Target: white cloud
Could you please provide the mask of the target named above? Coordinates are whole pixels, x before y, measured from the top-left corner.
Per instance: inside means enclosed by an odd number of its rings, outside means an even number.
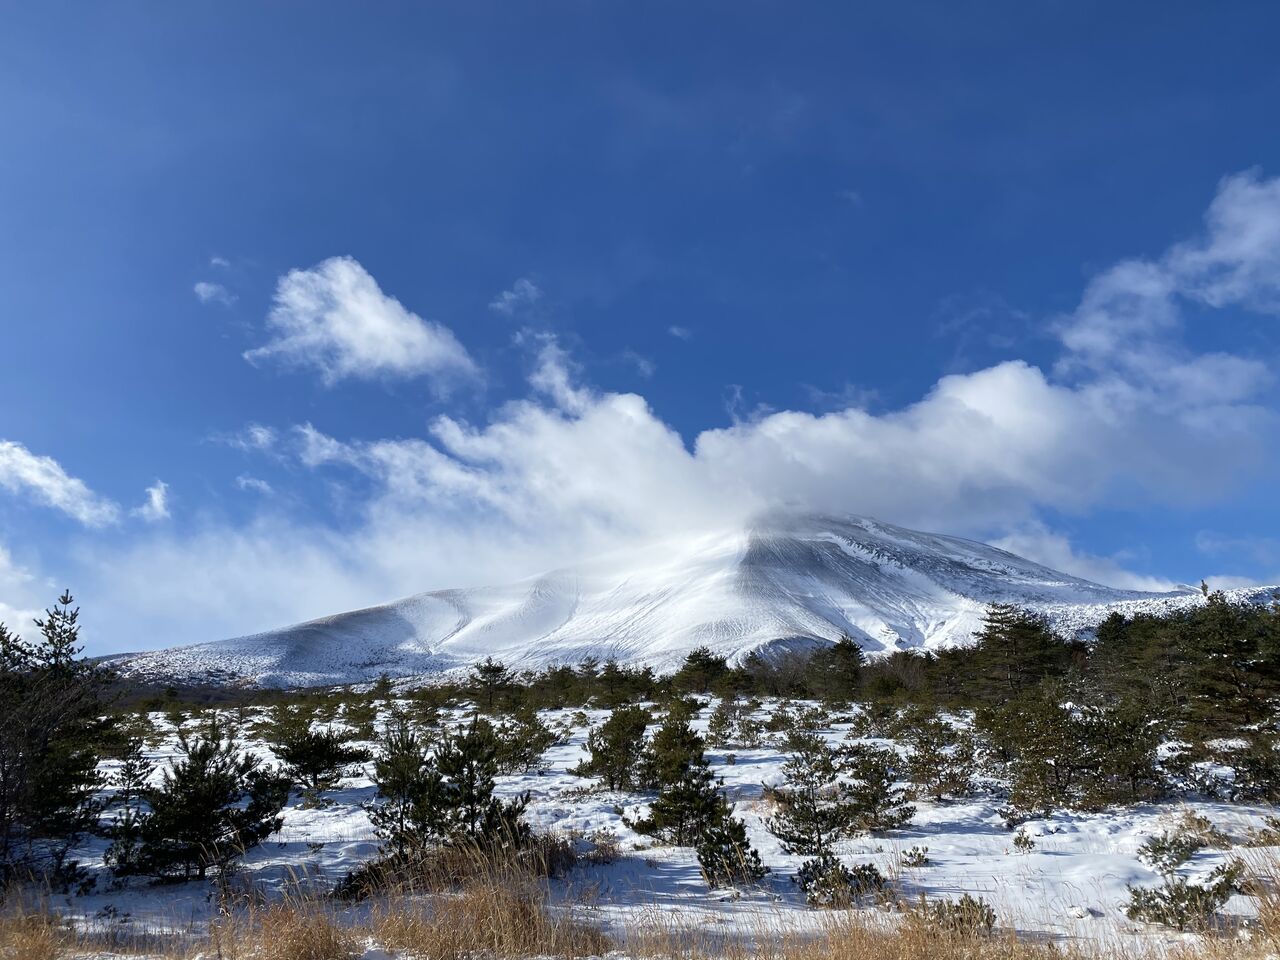
[[[1259,580],[1254,578],[1232,575],[1208,575],[1203,580],[1211,590],[1228,590],[1273,585],[1280,582],[1280,573],[1276,577]]]
[[[248,475],[238,475],[235,481],[238,488],[243,491],[252,492],[265,496],[269,496],[274,492],[272,486],[266,481],[262,479]]]
[[[265,452],[273,449],[278,439],[275,428],[252,422],[235,434],[224,434],[214,435],[211,439],[215,441],[245,452]]]
[[[209,263],[210,267],[221,269],[225,269],[230,268],[231,264],[227,258],[217,255],[210,256]]]
[[[427,438],[343,443],[308,425],[302,429],[302,461],[312,467],[338,462],[358,466],[381,481],[383,502],[486,512],[518,527],[536,523],[541,531],[596,525],[588,539],[600,543],[612,532],[655,536],[696,525],[739,520],[766,506],[791,504],[805,509],[862,512],[933,529],[971,531],[1026,523],[1040,506],[1082,510],[1136,488],[1144,499],[1182,500],[1211,495],[1226,486],[1243,463],[1233,452],[1237,438],[1163,416],[1159,410],[1109,407],[1106,394],[1049,383],[1043,372],[1018,361],[941,381],[926,398],[905,409],[876,416],[856,407],[821,415],[784,410],[696,436],[692,449],[635,394],[599,393],[577,383],[558,345],[545,341],[530,382],[548,402],[532,399],[508,405],[483,428],[447,417],[436,419]]]
[[[218,303],[228,307],[237,301],[238,297],[222,284],[212,282],[200,281],[195,284],[193,288],[195,294],[201,303]]]
[[[39,579],[34,573],[14,560],[8,548],[0,543],[0,622],[12,632],[28,638],[35,632],[31,621],[43,613],[42,603],[50,603],[57,592],[52,585]]]
[[[298,439],[298,456],[301,463],[308,467],[314,467],[329,463],[350,461],[349,448],[317,430],[308,422],[294,428],[294,432]]]
[[[543,296],[543,291],[528,278],[521,278],[515,281],[511,288],[502,292],[489,303],[489,310],[510,317],[525,308],[536,304]]]
[[[1199,237],[1176,244],[1156,260],[1126,260],[1097,275],[1088,285],[1078,309],[1060,323],[1058,331],[1068,352],[1058,366],[1065,375],[1085,370],[1109,382],[1117,396],[1141,396],[1182,408],[1212,409],[1215,405],[1239,403],[1272,381],[1265,362],[1219,352],[1190,354],[1177,336],[1186,302],[1217,308],[1236,306],[1267,313],[1280,312],[1280,178],[1264,181],[1251,171],[1224,179],[1205,217],[1206,229]]]
[[[1181,291],[1213,307],[1240,304],[1259,312],[1280,314],[1280,178],[1263,180],[1256,170],[1224,178],[1206,216],[1207,231],[1203,237],[1175,246],[1165,258],[1166,269],[1176,278]]]
[[[51,457],[35,455],[21,444],[13,441],[0,441],[0,486],[12,493],[26,494],[37,502],[57,509],[90,527],[102,527],[117,521],[120,513],[119,507],[111,501],[94,493],[83,481],[67,474],[60,464]]]
[[[1038,523],[1030,523],[1020,529],[991,541],[992,545],[1037,562],[1055,570],[1121,589],[1152,591],[1165,591],[1177,588],[1179,584],[1166,578],[1135,574],[1125,568],[1126,557],[1105,557],[1077,551],[1066,537]]]
[[[852,408],[867,409],[879,400],[879,392],[875,389],[847,382],[838,390],[827,390],[808,384],[803,385],[804,392],[811,406],[815,409],[825,411],[835,409],[847,409]]]
[[[640,377],[646,379],[650,379],[656,371],[656,365],[653,360],[632,350],[628,350],[623,352],[623,359],[632,365]]]
[[[146,489],[147,498],[143,505],[130,512],[148,522],[157,522],[169,518],[170,514],[168,506],[168,485],[163,481],[157,479],[155,483]]]
[[[692,338],[693,334],[692,330],[686,327],[678,325],[673,325],[668,327],[668,333],[672,336],[682,340],[688,341]]]
[[[372,276],[352,257],[333,257],[308,270],[293,270],[279,280],[267,324],[273,335],[271,342],[243,354],[253,363],[274,359],[287,366],[316,369],[330,386],[343,379],[405,378],[430,375],[441,381],[450,378],[476,376],[477,370],[469,355],[447,327],[425,320],[405,308],[398,300],[383,293]]]
[[[530,385],[554,402],[558,409],[570,413],[583,413],[592,401],[592,391],[572,383],[577,369],[567,354],[553,337],[545,336],[525,338],[525,342],[535,342],[539,344],[537,363],[529,378]]]
[[[841,189],[836,196],[853,206],[862,206],[864,201],[860,192],[853,189]]]
[[[1262,564],[1280,564],[1280,539],[1263,536],[1229,536],[1206,530],[1196,533],[1195,544],[1199,551],[1209,556],[1218,557],[1223,556],[1246,557]]]
[[[1264,536],[1230,536],[1206,530],[1196,533],[1195,544],[1200,552],[1213,559],[1214,563],[1248,564],[1266,570],[1276,570],[1274,574],[1258,578],[1223,573],[1206,577],[1207,581],[1213,589],[1280,584],[1280,539]]]

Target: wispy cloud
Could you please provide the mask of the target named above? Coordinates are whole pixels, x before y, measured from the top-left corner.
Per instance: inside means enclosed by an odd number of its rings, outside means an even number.
[[[839,390],[829,390],[806,384],[803,389],[811,407],[823,411],[842,409],[867,409],[879,400],[878,390],[851,383],[845,383]]]
[[[276,445],[278,438],[277,431],[272,427],[250,421],[239,432],[228,434],[214,434],[210,439],[214,442],[220,443],[245,452],[265,452],[271,450]]]
[[[1201,553],[1214,558],[1231,558],[1260,564],[1266,566],[1280,566],[1280,539],[1263,536],[1230,536],[1206,530],[1198,532],[1195,538],[1195,545]]]
[[[515,281],[511,288],[503,291],[489,303],[489,310],[510,317],[516,314],[522,310],[535,304],[543,298],[543,292],[530,278],[521,278]]]
[[[291,271],[279,280],[267,325],[273,336],[268,343],[243,354],[253,364],[274,360],[288,367],[315,369],[329,386],[345,379],[409,378],[432,375],[439,386],[445,381],[479,374],[470,356],[449,329],[407,310],[398,300],[384,293],[370,274],[351,257],[333,257],[309,269]]]
[[[623,359],[633,366],[641,378],[646,379],[651,379],[657,369],[656,364],[652,359],[647,357],[632,350],[626,350],[623,354]]]
[[[121,509],[112,501],[96,494],[80,479],[70,476],[54,458],[33,454],[22,444],[12,441],[0,441],[0,486],[12,493],[25,495],[42,504],[57,509],[89,527],[101,527],[117,522]]]
[[[1056,330],[1067,350],[1057,369],[1062,376],[1089,374],[1132,391],[1158,392],[1168,404],[1197,406],[1237,402],[1256,393],[1273,379],[1265,362],[1222,352],[1190,353],[1178,336],[1187,303],[1216,308],[1237,306],[1265,313],[1280,313],[1280,178],[1263,181],[1255,171],[1224,178],[1205,218],[1206,229],[1195,238],[1173,245],[1159,259],[1125,259],[1090,280],[1078,308],[1059,322]]]
[[[249,475],[238,475],[235,481],[237,487],[242,491],[253,492],[264,496],[271,495],[274,491],[271,485],[265,480]]]
[[[1013,532],[991,541],[993,545],[1062,572],[1120,589],[1150,591],[1170,591],[1181,585],[1165,578],[1133,573],[1125,567],[1133,558],[1125,556],[1099,556],[1077,550],[1065,535],[1052,531],[1039,522],[1029,522]]]
[[[668,327],[668,333],[672,336],[685,341],[692,339],[693,335],[692,330],[686,327],[678,325],[672,325]]]
[[[231,306],[237,301],[238,297],[223,285],[215,282],[200,281],[195,284],[193,290],[198,300],[205,304],[216,303],[225,306]]]
[[[157,480],[154,484],[146,489],[146,501],[140,506],[131,511],[132,514],[148,522],[156,522],[170,518],[168,503],[168,486],[163,480]]]
[[[54,586],[42,581],[31,571],[15,561],[7,547],[0,543],[0,623],[19,636],[29,636],[32,629],[32,620],[41,614],[41,603],[48,603],[56,594]]]

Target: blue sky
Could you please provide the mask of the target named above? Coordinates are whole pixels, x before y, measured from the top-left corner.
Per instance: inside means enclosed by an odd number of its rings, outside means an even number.
[[[991,540],[1070,571],[1130,587],[1212,578],[1223,584],[1280,580],[1280,507],[1274,498],[1280,293],[1280,73],[1271,47],[1280,16],[1270,4],[885,4],[466,4],[44,4],[6,9],[0,34],[0,329],[0,618],[19,625],[68,584],[82,597],[93,652],[219,638],[430,588],[509,579],[630,541],[738,520],[771,503],[850,512]]]

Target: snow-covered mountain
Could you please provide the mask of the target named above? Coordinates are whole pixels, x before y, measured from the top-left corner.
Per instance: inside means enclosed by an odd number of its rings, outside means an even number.
[[[348,683],[377,677],[429,675],[463,667],[489,656],[519,668],[578,663],[590,657],[671,670],[695,647],[704,646],[736,660],[757,649],[766,652],[830,641],[848,633],[872,655],[904,648],[935,648],[969,642],[990,602],[1010,602],[1044,613],[1059,631],[1070,635],[1092,628],[1110,612],[1171,609],[1204,602],[1198,590],[1157,593],[1117,590],[1061,573],[991,546],[960,538],[918,532],[871,519],[775,513],[740,528],[649,545],[509,585],[437,591],[242,638],[110,658],[125,675],[167,682],[212,682],[283,686]],[[1235,592],[1243,599],[1261,600],[1271,596],[1271,588]]]

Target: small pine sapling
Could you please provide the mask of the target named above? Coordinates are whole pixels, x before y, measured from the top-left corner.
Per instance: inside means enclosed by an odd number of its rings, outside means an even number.
[[[696,855],[703,878],[711,888],[752,885],[760,881],[768,872],[758,853],[750,844],[742,821],[726,814],[721,816],[702,833],[696,844]]]

